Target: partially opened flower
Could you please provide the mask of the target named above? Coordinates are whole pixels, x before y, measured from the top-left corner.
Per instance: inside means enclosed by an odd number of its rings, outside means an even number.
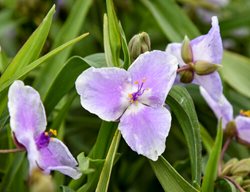
[[[239,115],[234,118],[233,115],[233,107],[225,97],[224,95],[221,95],[219,101],[215,101],[207,92],[204,88],[200,87],[200,91],[202,95],[218,119],[222,119],[222,125],[224,130],[229,129],[235,129],[236,133],[236,138],[243,143],[250,144],[250,111],[241,111]]]
[[[218,67],[222,60],[223,50],[222,43],[218,21],[217,17],[213,16],[212,19],[212,27],[208,33],[208,34],[200,36],[194,39],[189,42],[187,39],[182,43],[172,43],[167,46],[166,52],[170,53],[174,55],[178,58],[179,64],[180,69],[183,70],[179,73],[181,76],[181,81],[185,83],[189,83],[191,82],[199,85],[203,87],[213,98],[213,99],[218,100],[222,94],[222,86],[220,77],[217,71],[216,71]]]
[[[172,86],[176,76],[177,60],[174,56],[162,51],[152,51],[140,55],[129,68],[128,71],[120,68],[111,67],[107,68],[90,68],[84,71],[78,78],[76,82],[76,88],[78,93],[81,97],[81,103],[84,108],[97,115],[102,119],[108,121],[115,121],[120,120],[118,127],[123,137],[132,150],[153,160],[157,160],[159,155],[163,153],[165,149],[165,142],[170,128],[171,120],[171,116],[168,110],[163,106],[167,95]]]
[[[18,143],[25,147],[28,154],[29,165],[30,167],[30,172],[35,169],[38,168],[42,169],[45,173],[50,173],[51,170],[56,170],[77,180],[81,175],[77,167],[77,163],[76,161],[66,146],[59,140],[55,138],[50,138],[57,133],[53,130],[48,131],[50,132],[45,132],[46,124],[47,124],[46,119],[45,111],[38,92],[29,86],[25,86],[22,81],[16,81],[9,87],[8,99],[9,97],[8,105],[10,117],[10,125],[13,132],[14,136]]]

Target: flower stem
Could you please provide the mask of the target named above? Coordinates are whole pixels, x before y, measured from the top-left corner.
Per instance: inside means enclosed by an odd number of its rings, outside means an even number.
[[[191,68],[191,66],[189,65],[185,65],[177,69],[177,73],[184,71],[192,69]]]
[[[235,181],[235,180],[228,176],[226,176],[222,177],[228,180],[235,185],[236,188],[241,192],[247,192],[236,182]]]
[[[219,162],[218,173],[220,176],[222,172],[222,168],[223,158],[225,153],[229,145],[232,140],[232,137],[228,137],[226,140],[226,142],[224,144],[221,152]]]
[[[14,149],[0,149],[0,153],[4,153],[2,154],[7,153],[14,153],[24,151],[26,150],[21,148],[16,148]]]

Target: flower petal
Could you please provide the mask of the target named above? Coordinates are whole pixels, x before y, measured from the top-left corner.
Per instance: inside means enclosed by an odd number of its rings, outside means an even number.
[[[160,155],[164,152],[165,148],[165,142],[169,132],[171,123],[171,116],[169,111],[164,107],[154,108],[146,106],[142,104],[138,103],[139,104],[134,104],[129,107],[125,112],[123,116],[121,117],[120,122],[118,127],[123,137],[132,150],[136,151],[139,154],[141,154],[154,161],[156,161]]]
[[[129,68],[128,71],[131,74],[132,82],[137,82],[135,81],[141,82],[145,80],[143,87],[146,89],[149,89],[152,94],[149,97],[149,103],[144,104],[162,106],[165,101],[166,97],[174,82],[176,76],[176,72],[178,63],[177,58],[172,55],[163,51],[151,51],[140,55],[133,63]]]
[[[171,43],[167,45],[166,52],[173,55],[178,59],[178,63],[181,68],[183,66],[186,65],[183,60],[181,55],[181,51],[182,43]]]
[[[220,64],[222,60],[223,53],[223,49],[222,42],[220,34],[220,29],[218,23],[218,19],[215,15],[213,18],[212,16],[212,27],[208,33],[208,34],[200,36],[194,39],[190,42],[190,44],[192,48],[193,55],[193,59],[194,61],[201,60],[210,62],[218,64]]]
[[[55,138],[51,138],[51,140],[48,146],[43,148],[39,149],[40,156],[38,162],[39,167],[43,169],[44,171],[48,173],[52,170],[56,170],[61,172],[64,174],[76,179],[80,178],[81,174],[77,167],[78,164],[66,146],[59,140]]]
[[[16,138],[21,144],[25,145],[27,143],[23,143],[22,138],[26,139],[26,133],[30,137],[34,138],[45,130],[47,122],[46,121],[46,117],[44,107],[41,101],[39,94],[36,90],[29,86],[25,86],[23,82],[18,80],[16,81],[10,86],[8,96],[9,100],[8,105],[10,117],[10,125],[12,130],[15,134]]]
[[[239,138],[244,141],[248,143],[249,145],[250,143],[250,119],[249,117],[241,116],[240,115],[236,117],[235,120],[236,125],[238,134],[238,138]]]
[[[194,79],[192,83],[197,84],[204,88],[209,95],[214,99],[212,100],[218,101],[222,96],[223,92],[223,88],[222,84],[221,79],[218,72],[216,71],[212,73],[207,75],[200,75],[194,74]]]
[[[203,97],[214,113],[215,115],[218,119],[222,118],[222,124],[223,128],[225,128],[228,122],[232,121],[233,119],[233,110],[232,106],[229,102],[224,95],[221,95],[220,99],[217,101],[214,100],[206,91],[203,87],[200,87],[200,92]]]
[[[112,67],[114,68],[98,68],[98,69],[91,67],[83,72],[77,79],[75,85],[76,83],[76,89],[78,93],[81,97],[81,105],[88,111],[97,115],[102,119],[109,121],[113,121],[118,119],[129,105],[129,100],[127,96],[123,93],[127,82],[128,84],[129,77],[128,73],[123,69]]]

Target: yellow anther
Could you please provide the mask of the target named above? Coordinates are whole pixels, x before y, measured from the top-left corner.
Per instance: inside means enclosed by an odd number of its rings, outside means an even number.
[[[44,136],[48,136],[49,135],[48,132],[43,133],[46,135]]]
[[[134,84],[139,84],[139,82],[137,81],[135,81]]]
[[[250,117],[250,110],[240,110],[240,114],[247,117]]]
[[[132,96],[133,98],[132,94],[128,94],[128,96],[131,100]]]
[[[49,131],[52,135],[57,136],[57,130],[51,129]]]

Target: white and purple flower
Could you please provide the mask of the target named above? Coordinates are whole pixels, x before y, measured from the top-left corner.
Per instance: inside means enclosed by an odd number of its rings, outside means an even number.
[[[77,180],[81,175],[77,167],[78,164],[66,146],[59,140],[55,138],[50,138],[57,133],[53,130],[48,131],[50,132],[45,132],[46,124],[47,124],[46,119],[45,111],[38,92],[29,86],[25,86],[22,81],[16,81],[10,86],[8,96],[9,100],[8,105],[10,117],[10,125],[14,136],[17,142],[23,146],[26,150],[28,154],[29,165],[30,169],[30,174],[34,169],[38,168],[42,169],[46,173],[50,173],[51,170],[56,170]]]
[[[217,17],[213,16],[212,19],[212,27],[208,33],[208,34],[200,36],[190,41],[190,47],[192,55],[191,56],[192,60],[190,66],[195,66],[198,62],[202,62],[207,64],[211,63],[212,64],[220,64],[222,60],[223,53],[223,49],[219,26]],[[213,99],[217,100],[222,96],[223,90],[220,77],[217,71],[204,75],[199,75],[193,71],[193,78],[192,82],[201,86],[213,97]],[[185,63],[182,57],[181,48],[182,50],[182,43],[172,43],[167,46],[166,51],[167,52],[174,55],[178,58],[179,67],[189,67],[188,63]]]
[[[231,122],[235,123],[236,133],[237,138],[243,143],[250,144],[250,111],[245,111],[247,112],[242,111],[239,115],[234,118],[233,115],[233,108],[229,101],[228,101],[224,95],[221,95],[219,101],[215,101],[207,92],[204,88],[200,87],[200,91],[202,95],[205,99],[207,103],[210,107],[218,119],[222,119],[222,125],[224,130],[226,129],[230,122]]]
[[[159,155],[163,153],[165,149],[165,142],[169,132],[171,123],[171,115],[167,108],[164,107],[166,97],[172,86],[176,76],[177,65],[178,63],[175,57],[163,51],[152,51],[140,55],[132,64],[127,71],[123,69],[114,67],[100,68],[90,68],[86,70],[80,75],[76,81],[76,89],[81,99],[81,105],[90,112],[95,114],[105,121],[120,121],[118,127],[123,137],[132,150],[147,157],[152,160],[157,160]]]

